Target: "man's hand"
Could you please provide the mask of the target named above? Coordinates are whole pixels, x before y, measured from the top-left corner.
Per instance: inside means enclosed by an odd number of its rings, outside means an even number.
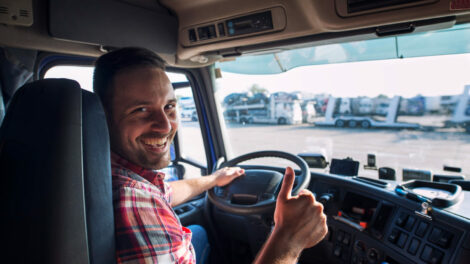
[[[274,232],[279,232],[282,234],[287,234],[291,237],[289,243],[301,250],[314,246],[322,240],[327,233],[326,217],[323,213],[323,205],[316,201],[312,193],[308,190],[304,189],[296,196],[291,196],[291,194],[295,178],[294,170],[289,167],[286,170],[281,189],[278,196],[274,217],[275,225]]]
[[[223,186],[228,184],[234,179],[244,174],[245,172],[244,170],[238,167],[227,167],[217,171],[210,175],[196,178],[192,179],[188,179],[169,182],[169,184],[173,190],[173,198],[171,204],[173,207],[181,204],[187,201],[205,191],[216,186]]]
[[[220,187],[228,184],[233,180],[238,177],[242,175],[244,175],[245,171],[239,167],[226,167],[219,170],[218,170],[212,174],[215,178],[215,184]]]
[[[281,189],[278,196],[274,216],[275,226],[270,236],[255,260],[255,264],[273,263],[292,264],[296,263],[299,256],[303,249],[311,247],[317,244],[324,238],[327,233],[326,217],[323,213],[323,205],[317,202],[310,191],[306,190],[301,191],[299,195],[295,196],[291,196],[292,188],[294,183],[295,175],[293,169],[288,167],[285,173]]]

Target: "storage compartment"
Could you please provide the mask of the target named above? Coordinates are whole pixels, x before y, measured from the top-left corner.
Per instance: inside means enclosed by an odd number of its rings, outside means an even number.
[[[458,202],[462,199],[462,189],[459,185],[435,182],[433,182],[415,180],[406,183],[396,188],[401,188],[408,193],[405,197],[414,197],[409,195],[420,196],[430,200],[432,205],[434,206],[443,208],[452,206]]]
[[[434,3],[439,1],[437,0],[335,0],[335,3],[337,11],[340,16],[345,17],[364,14],[375,13],[383,11],[395,10],[400,8],[409,7]]]

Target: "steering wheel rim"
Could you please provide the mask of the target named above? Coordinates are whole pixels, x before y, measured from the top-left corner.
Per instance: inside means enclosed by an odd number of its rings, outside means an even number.
[[[309,168],[306,162],[301,158],[299,156],[282,151],[275,151],[269,150],[267,151],[260,151],[248,153],[235,158],[223,163],[221,168],[235,166],[242,162],[257,158],[267,158],[274,157],[288,160],[299,166],[301,170],[301,174],[297,176],[298,182],[292,191],[292,195],[297,195],[300,191],[308,186],[311,177]],[[231,194],[224,198],[217,194],[216,190],[220,187],[216,187],[209,190],[207,194],[210,202],[220,209],[227,212],[241,215],[260,214],[271,212],[275,208],[275,204],[277,199],[276,195],[260,200],[260,199],[254,204],[235,204],[231,202]],[[246,174],[250,172],[261,174],[268,172],[271,173],[275,171],[271,170],[245,170]],[[226,186],[227,187],[233,184],[240,179],[236,179]],[[283,173],[279,183],[281,184],[283,177]]]

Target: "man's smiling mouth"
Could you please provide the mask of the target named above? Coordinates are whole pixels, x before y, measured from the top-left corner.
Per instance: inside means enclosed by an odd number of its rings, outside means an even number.
[[[143,144],[149,147],[154,148],[160,149],[165,147],[166,146],[168,141],[168,137],[163,137],[165,138],[146,138],[141,140]]]

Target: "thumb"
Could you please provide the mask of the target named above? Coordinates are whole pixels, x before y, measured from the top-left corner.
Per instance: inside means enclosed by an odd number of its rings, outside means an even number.
[[[295,175],[293,170],[291,167],[287,167],[285,173],[280,191],[278,197],[278,199],[285,200],[289,200],[287,199],[291,198],[291,193],[295,178]]]

